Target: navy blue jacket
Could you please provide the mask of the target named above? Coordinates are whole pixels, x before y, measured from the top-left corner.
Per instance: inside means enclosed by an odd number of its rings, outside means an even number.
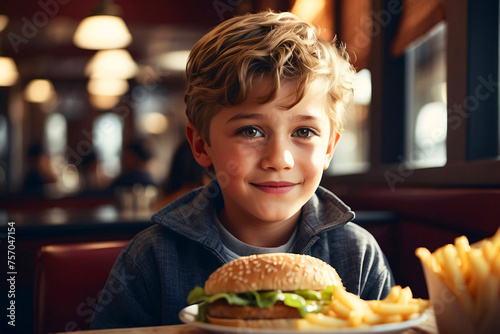
[[[206,186],[193,191],[168,205],[153,216],[154,225],[138,234],[126,247],[117,260],[103,290],[92,321],[92,328],[110,328],[167,325],[179,323],[178,315],[181,309],[187,306],[186,298],[190,290],[197,285],[202,286],[210,274],[224,263],[223,249],[218,230],[214,222],[217,212],[223,204],[221,192],[216,180]],[[391,271],[384,255],[372,235],[364,229],[351,222],[355,214],[331,192],[319,186],[315,194],[303,207],[298,233],[292,252],[308,254],[319,258],[334,266],[348,291],[359,295],[364,299],[379,299],[385,297],[394,283]]]

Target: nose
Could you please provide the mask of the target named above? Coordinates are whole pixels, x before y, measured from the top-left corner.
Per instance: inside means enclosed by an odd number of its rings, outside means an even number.
[[[294,159],[286,140],[274,139],[267,144],[262,158],[261,165],[263,169],[281,170],[293,168],[294,164]]]

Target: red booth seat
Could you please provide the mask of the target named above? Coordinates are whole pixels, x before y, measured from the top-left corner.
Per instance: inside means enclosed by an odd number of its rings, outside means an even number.
[[[35,332],[39,334],[83,330],[88,329],[100,292],[104,286],[113,265],[119,254],[128,241],[94,242],[51,245],[42,246],[38,252],[35,277],[34,298],[34,320]]]

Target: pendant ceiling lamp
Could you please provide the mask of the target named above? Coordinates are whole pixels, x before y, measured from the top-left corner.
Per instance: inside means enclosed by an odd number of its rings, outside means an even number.
[[[19,75],[17,69],[17,68],[13,59],[9,57],[4,57],[0,56],[0,86],[10,86],[14,85],[17,80]]]
[[[132,37],[127,26],[121,16],[122,12],[121,8],[110,0],[100,0],[97,8],[90,13],[86,18],[81,21],[77,28],[73,37],[73,41],[79,48],[95,50],[116,49],[127,47],[131,42]]]
[[[90,59],[85,69],[85,73],[88,77],[95,78],[110,78],[129,79],[135,77],[138,71],[138,67],[128,51],[124,49],[115,49],[111,50],[103,50],[97,51],[95,55]]]
[[[0,51],[0,86],[11,86],[15,84],[18,78],[19,74],[15,63],[13,59],[9,57],[2,56]],[[4,30],[7,25],[9,20],[6,14],[0,13],[0,34]],[[1,38],[0,40],[0,49],[1,47]]]
[[[95,95],[116,96],[120,96],[124,94],[128,91],[129,87],[128,81],[124,79],[112,78],[91,78],[88,82],[87,86],[87,90],[90,94]]]
[[[7,15],[4,14],[0,12],[0,32],[4,30],[7,25],[9,20]]]
[[[29,82],[24,91],[24,96],[26,101],[34,103],[45,103],[50,101],[55,95],[55,90],[53,85],[51,81],[43,79],[34,79]]]

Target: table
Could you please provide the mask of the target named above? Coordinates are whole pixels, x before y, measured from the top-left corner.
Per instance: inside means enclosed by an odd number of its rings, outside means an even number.
[[[134,235],[153,224],[151,220],[152,212],[137,213],[131,212],[123,212],[118,210],[112,205],[101,205],[88,209],[71,209],[56,207],[33,211],[10,211],[0,210],[0,228],[6,227],[7,222],[14,222],[16,230],[16,240],[42,240],[56,237],[65,238],[80,237],[84,235],[93,237],[97,235],[118,233]],[[5,235],[0,235],[0,240],[5,237]]]
[[[181,325],[162,326],[152,327],[145,327],[121,329],[90,330],[81,332],[81,334],[113,334],[117,333],[124,334],[206,334],[207,332],[194,326],[185,324]],[[428,319],[418,326],[405,331],[401,334],[438,334],[438,332],[434,316],[432,310],[428,312]]]
[[[122,329],[113,329],[95,330],[83,331],[79,333],[92,334],[116,334],[120,333],[127,334],[206,334],[206,332],[194,326],[188,325],[183,324],[183,325],[160,326],[154,327],[142,327]]]

